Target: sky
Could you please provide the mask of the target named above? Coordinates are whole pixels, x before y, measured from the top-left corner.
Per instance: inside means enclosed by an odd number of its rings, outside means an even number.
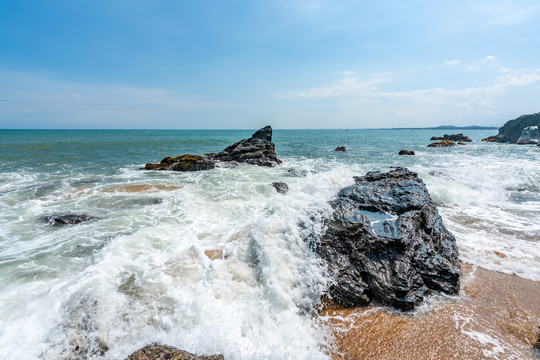
[[[472,125],[499,126],[519,115],[540,112],[540,5],[539,1],[466,0],[295,1],[207,0],[148,0],[5,0],[0,2],[0,128],[99,129],[253,129],[269,124],[278,129],[422,127],[444,125]]]

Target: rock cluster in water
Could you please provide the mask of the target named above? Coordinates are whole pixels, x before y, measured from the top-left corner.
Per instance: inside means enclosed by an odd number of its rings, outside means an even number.
[[[269,125],[253,133],[251,138],[242,140],[228,147],[217,154],[213,153],[201,155],[194,155],[188,154],[175,157],[166,157],[158,164],[146,164],[144,169],[149,170],[195,171],[206,170],[212,169],[219,163],[231,164],[244,163],[261,166],[273,166],[281,163],[275,152],[275,146],[272,140],[272,129]]]
[[[132,354],[127,357],[126,360],[224,360],[223,355],[207,355],[199,356],[173,347],[165,345],[157,344],[152,344],[138,350]]]
[[[434,141],[439,141],[446,140],[456,142],[471,142],[473,141],[469,137],[465,136],[461,133],[457,134],[446,134],[442,136],[444,137],[432,137],[431,140]]]
[[[316,243],[316,252],[326,263],[335,282],[329,289],[329,298],[343,307],[352,307],[376,303],[388,304],[402,310],[411,310],[427,295],[437,293],[458,294],[461,273],[455,238],[444,226],[435,206],[424,184],[416,174],[403,168],[396,168],[386,173],[372,172],[362,177],[355,177],[355,184],[341,190],[332,204],[334,211],[324,236]]]
[[[528,135],[533,129],[529,129],[525,131],[526,128],[540,126],[540,112],[538,113],[523,115],[515,119],[509,121],[504,124],[499,130],[498,135],[489,137],[482,140],[484,141],[493,142],[497,142],[516,143],[523,136],[527,137]],[[540,134],[539,134],[532,138],[536,138],[540,143]],[[531,141],[526,143],[532,143]]]

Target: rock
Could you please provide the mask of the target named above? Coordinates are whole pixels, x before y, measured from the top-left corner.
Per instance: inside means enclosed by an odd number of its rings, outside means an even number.
[[[498,138],[497,136],[491,136],[487,137],[481,140],[481,141],[486,142],[497,142]]]
[[[346,148],[344,146],[339,146],[335,148],[335,151],[344,151],[342,152],[346,151]]]
[[[523,115],[513,120],[507,122],[499,129],[499,133],[496,137],[498,142],[504,142],[515,143],[520,137],[523,131],[526,127],[535,126],[540,126],[540,112],[532,114]]]
[[[251,138],[242,140],[228,147],[221,152],[215,155],[213,159],[224,162],[228,162],[235,161],[241,163],[246,163],[261,166],[267,166],[271,167],[282,162],[278,159],[275,153],[275,146],[272,141],[272,129],[270,126],[266,126],[253,134]]]
[[[272,185],[278,193],[285,194],[289,191],[288,185],[284,182],[273,182]]]
[[[539,127],[537,126],[531,126],[524,128],[519,138],[516,142],[516,144],[533,144],[540,145],[540,136]]]
[[[443,140],[439,142],[435,142],[426,146],[430,147],[447,147],[456,146],[456,143],[452,141],[448,140]]]
[[[215,161],[212,161],[210,156],[204,155],[196,155],[186,154],[174,158],[168,157],[164,158],[159,164],[146,164],[145,169],[148,170],[162,170],[185,171],[195,171],[213,169],[215,166]]]
[[[227,166],[238,163],[244,163],[261,166],[273,166],[281,163],[275,152],[275,146],[272,141],[272,130],[270,126],[266,126],[253,134],[251,138],[242,140],[228,147],[217,154],[213,153],[201,155],[197,155],[187,154],[176,157],[166,157],[158,164],[146,164],[144,169],[149,170],[195,171],[214,169],[217,164]]]
[[[79,224],[79,223],[96,219],[99,219],[93,216],[81,214],[67,214],[63,215],[46,215],[42,219],[50,225],[59,227],[67,225]]]
[[[304,169],[297,169],[293,168],[286,171],[285,175],[293,177],[307,177],[308,173],[308,170]]]
[[[327,231],[315,245],[316,252],[326,263],[335,282],[329,289],[329,298],[341,306],[350,307],[378,303],[390,305],[402,310],[412,310],[427,295],[439,293],[458,294],[461,273],[455,238],[444,226],[423,182],[415,173],[403,168],[396,168],[386,173],[372,172],[362,177],[355,177],[355,184],[341,190],[331,204],[335,211],[327,223]]]
[[[438,141],[447,140],[457,142],[461,141],[462,142],[472,142],[472,141],[469,137],[465,136],[461,133],[457,134],[446,134],[442,136],[444,137],[432,137],[431,140],[434,141]]]
[[[415,155],[415,152],[414,151],[406,150],[400,150],[398,154],[399,155]]]
[[[466,145],[463,141],[459,141],[458,144],[459,145]]]
[[[223,355],[207,355],[199,356],[170,346],[158,344],[152,344],[138,350],[132,354],[127,357],[126,360],[224,360]]]
[[[536,357],[540,359],[540,332],[538,336],[537,334],[537,340],[533,348],[533,352],[536,356]],[[540,326],[539,329],[540,331]]]

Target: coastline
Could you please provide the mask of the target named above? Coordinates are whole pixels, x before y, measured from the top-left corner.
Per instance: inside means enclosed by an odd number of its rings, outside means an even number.
[[[459,297],[436,300],[423,306],[412,314],[397,313],[387,309],[371,307],[352,309],[346,309],[327,303],[319,313],[327,319],[335,340],[332,359],[468,359],[537,359],[532,350],[540,329],[540,308],[537,303],[540,298],[540,282],[524,279],[514,275],[505,274],[462,263],[462,288]]]

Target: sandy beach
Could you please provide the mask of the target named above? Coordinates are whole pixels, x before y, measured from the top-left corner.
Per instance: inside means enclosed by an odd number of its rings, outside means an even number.
[[[327,315],[335,337],[335,348],[334,359],[501,359],[537,359],[532,350],[540,329],[540,283],[515,276],[487,270],[462,263],[463,274],[461,295],[457,298],[436,299],[413,314],[402,314],[379,308],[343,309],[329,304],[321,311],[321,315]]]

